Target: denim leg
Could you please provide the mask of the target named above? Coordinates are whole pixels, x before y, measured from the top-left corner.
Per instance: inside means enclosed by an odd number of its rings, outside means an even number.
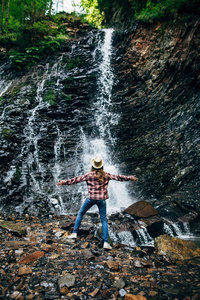
[[[86,199],[84,203],[79,211],[79,212],[76,219],[73,231],[75,233],[77,233],[79,228],[80,227],[83,215],[96,203],[92,203],[92,201],[88,199]]]
[[[103,238],[104,242],[108,242],[109,237],[108,230],[107,216],[106,211],[106,200],[97,200],[96,203],[99,209],[100,217],[102,225]]]

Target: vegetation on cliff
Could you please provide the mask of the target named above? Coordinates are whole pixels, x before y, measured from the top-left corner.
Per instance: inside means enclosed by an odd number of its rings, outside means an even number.
[[[120,27],[124,24],[129,25],[135,20],[147,21],[148,22],[156,21],[165,19],[169,20],[177,17],[177,16],[190,15],[199,15],[200,11],[200,1],[198,0],[136,0],[116,0],[112,1],[106,0],[82,0],[82,5],[86,10],[88,15],[87,20],[91,22],[97,26],[108,26],[112,25]],[[99,16],[98,21],[97,20],[97,15]]]
[[[59,50],[64,42],[72,37],[75,37],[81,26],[81,17],[76,16],[74,13],[71,14],[63,12],[55,14],[54,15],[52,10],[53,0],[33,1],[18,1],[2,0],[0,5],[1,9],[0,24],[0,59],[11,58],[13,69],[20,71],[27,69],[47,56]]]
[[[33,64],[37,63],[48,55],[53,53],[59,50],[64,42],[72,37],[76,36],[77,31],[79,31],[83,20],[86,20],[89,24],[98,28],[112,26],[119,27],[132,25],[134,20],[148,21],[155,21],[165,19],[171,19],[185,15],[198,15],[200,12],[200,0],[122,0],[116,0],[112,1],[106,0],[82,0],[81,2],[85,12],[79,17],[73,13],[71,14],[65,12],[54,14],[53,7],[53,0],[44,0],[40,1],[36,0],[19,1],[1,0],[0,31],[0,59],[11,58],[13,69],[20,71],[30,68]]]

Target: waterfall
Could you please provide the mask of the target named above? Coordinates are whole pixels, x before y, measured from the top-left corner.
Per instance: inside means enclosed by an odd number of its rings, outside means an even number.
[[[1,66],[0,67],[0,97],[8,90],[11,85],[12,85],[13,81],[12,79],[6,79],[9,78],[9,75],[5,74],[4,75],[5,71],[6,67],[7,69],[7,64],[5,63]]]
[[[154,241],[152,237],[149,234],[147,230],[147,228],[139,228],[141,229],[137,229],[136,232],[138,235],[141,245],[153,245]]]
[[[112,39],[113,29],[103,29],[105,36],[104,41],[100,43],[94,52],[94,58],[95,60],[98,52],[102,58],[99,67],[99,76],[96,91],[94,95],[93,110],[90,114],[93,114],[93,119],[91,125],[94,129],[90,135],[84,132],[83,128],[80,128],[81,134],[80,143],[77,147],[77,155],[81,157],[81,161],[76,171],[77,176],[81,174],[81,172],[87,173],[89,171],[91,164],[91,160],[98,155],[102,157],[104,161],[104,170],[113,174],[119,174],[119,171],[115,163],[114,157],[115,139],[111,131],[111,126],[118,123],[120,115],[112,112],[112,89],[114,80],[114,76],[111,65],[112,51]],[[133,203],[133,199],[130,199],[126,186],[126,183],[111,181],[109,184],[109,198],[107,202],[107,208],[108,214],[119,211],[127,207]],[[87,187],[82,186],[77,188],[82,195],[82,201],[84,201],[87,195]]]
[[[40,201],[47,200],[52,206],[53,212],[60,214],[64,213],[63,199],[61,195],[61,192],[56,185],[59,179],[59,176],[61,172],[60,155],[62,144],[62,134],[57,125],[55,126],[57,131],[57,136],[54,143],[54,153],[55,157],[54,161],[54,165],[46,164],[46,162],[42,161],[40,157],[40,152],[38,142],[42,140],[42,135],[47,132],[46,123],[39,119],[39,114],[42,109],[46,109],[50,106],[49,102],[44,102],[43,95],[45,88],[45,83],[53,78],[57,79],[55,85],[59,87],[59,80],[62,75],[58,76],[61,70],[58,70],[63,57],[61,56],[56,63],[53,64],[51,68],[47,62],[41,80],[37,80],[37,86],[35,99],[36,105],[33,109],[29,111],[29,116],[28,121],[24,129],[24,135],[26,138],[26,142],[21,151],[19,159],[23,158],[23,164],[21,172],[21,179],[26,187],[27,191],[24,197],[23,203],[16,207],[16,211],[22,212],[29,205],[31,208],[32,213],[37,212],[37,207],[32,203],[36,201],[40,207]],[[45,181],[46,177],[52,177],[52,185]]]
[[[174,223],[169,223],[169,221],[168,220],[168,224],[164,223],[164,231],[169,235],[173,237],[177,237],[183,239],[193,239],[194,237],[192,233],[190,231],[190,227],[188,222],[184,222],[180,224]]]

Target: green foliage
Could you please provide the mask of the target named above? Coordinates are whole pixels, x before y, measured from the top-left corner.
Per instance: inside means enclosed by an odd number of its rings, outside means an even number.
[[[52,39],[51,37],[46,37],[43,41],[39,42],[37,46],[30,47],[25,49],[24,51],[20,51],[16,50],[9,52],[11,53],[10,57],[12,62],[12,68],[20,72],[26,69],[29,69],[30,67],[38,62],[46,56],[48,52],[48,56],[49,55],[61,49],[61,46],[64,41],[64,39],[59,36],[60,37]]]
[[[200,1],[198,0],[190,0],[192,1],[186,0],[143,0],[139,2],[131,0],[131,2],[135,10],[135,15],[137,19],[144,21],[152,21],[156,20],[169,19],[167,20],[186,14],[198,14],[199,11],[200,13]]]
[[[50,105],[54,105],[55,103],[55,99],[56,101],[57,96],[56,92],[52,89],[51,90],[47,90],[46,94],[44,96],[44,101],[49,102]]]
[[[15,33],[7,33],[3,35],[0,35],[0,44],[1,46],[6,48],[10,48],[16,45],[17,43],[17,37]]]
[[[65,62],[67,62],[67,69],[70,70],[75,68],[81,65],[82,63],[82,62],[78,56],[76,59],[69,59]]]
[[[104,11],[101,12],[98,6],[98,0],[81,0],[82,5],[86,12],[85,18],[88,22],[89,24],[98,28],[102,28],[102,25],[105,18],[105,14]]]
[[[6,139],[10,139],[14,132],[12,129],[8,128],[3,128],[2,133],[3,137]]]

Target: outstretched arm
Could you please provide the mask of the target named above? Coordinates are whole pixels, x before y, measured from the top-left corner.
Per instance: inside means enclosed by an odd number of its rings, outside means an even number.
[[[132,180],[130,181],[135,181],[135,182],[139,180],[135,177],[137,176],[131,176],[119,175],[115,175],[108,173],[107,172],[107,176],[109,180],[123,181],[127,181]]]
[[[76,177],[69,179],[65,180],[61,180],[56,184],[59,186],[66,185],[70,185],[74,184],[88,180],[88,172],[87,174]]]

